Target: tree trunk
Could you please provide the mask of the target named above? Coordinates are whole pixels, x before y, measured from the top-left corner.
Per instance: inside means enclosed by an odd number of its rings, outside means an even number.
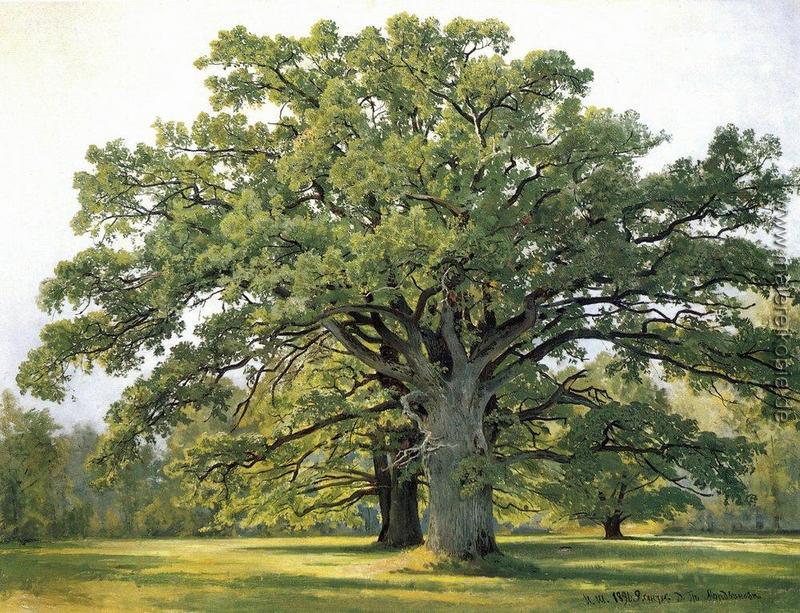
[[[620,529],[622,521],[619,515],[613,515],[606,519],[603,524],[605,532],[605,539],[621,539],[623,536]]]
[[[463,410],[450,406],[431,415],[423,422],[428,436],[423,458],[429,490],[429,507],[430,519],[427,542],[429,549],[434,553],[462,559],[476,559],[498,551],[494,533],[491,485],[475,483],[475,476],[480,480],[481,464],[488,457],[489,451],[482,427],[482,412]]]
[[[401,548],[419,545],[423,543],[423,539],[418,510],[418,487],[416,475],[404,475],[402,470],[398,468],[392,468],[391,500],[388,529],[383,542],[386,546]]]
[[[423,544],[423,539],[418,510],[418,490],[417,475],[404,476],[402,469],[394,466],[389,462],[390,456],[384,452],[374,452],[373,463],[378,492],[378,498],[381,517],[381,529],[377,541],[391,547],[402,548]]]
[[[392,485],[388,456],[385,452],[377,451],[373,453],[373,463],[381,521],[381,529],[378,538],[378,542],[385,542],[390,523],[390,517]]]

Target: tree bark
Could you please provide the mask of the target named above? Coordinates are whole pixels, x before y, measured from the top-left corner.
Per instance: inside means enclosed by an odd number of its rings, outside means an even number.
[[[424,542],[418,511],[418,488],[417,475],[405,475],[404,470],[391,464],[388,452],[376,451],[373,455],[374,472],[377,485],[379,506],[381,517],[381,528],[377,541],[389,547],[401,548],[419,545]]]
[[[492,510],[492,488],[487,484],[473,485],[466,493],[463,488],[470,487],[470,482],[464,472],[465,466],[475,466],[479,475],[481,463],[487,459],[489,452],[482,425],[482,411],[473,411],[450,405],[434,412],[424,422],[427,438],[423,459],[429,490],[429,507],[430,519],[427,543],[430,550],[434,553],[467,560],[479,558],[498,551],[494,533],[494,522]],[[469,478],[477,476],[470,473]]]
[[[619,539],[623,538],[621,531],[621,526],[622,520],[619,515],[614,515],[607,518],[606,519],[603,524],[605,532],[605,539]]]
[[[380,450],[373,453],[373,466],[377,489],[377,493],[381,520],[381,529],[377,540],[382,543],[386,541],[386,537],[390,523],[390,517],[392,486],[388,455]]]
[[[403,469],[392,467],[391,499],[388,528],[383,542],[386,546],[400,548],[415,546],[423,543],[423,537],[418,510],[418,484],[416,475],[405,475]]]

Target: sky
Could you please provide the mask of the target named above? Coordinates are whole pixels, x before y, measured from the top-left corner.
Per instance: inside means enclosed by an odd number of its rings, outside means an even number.
[[[257,34],[304,35],[319,18],[335,19],[345,34],[383,23],[389,15],[405,11],[446,21],[456,16],[476,18],[497,17],[509,24],[516,40],[510,56],[520,56],[532,49],[564,49],[581,67],[591,67],[596,77],[587,102],[620,110],[636,109],[651,128],[668,132],[673,137],[647,160],[646,167],[654,169],[679,156],[702,156],[715,127],[729,122],[781,137],[786,167],[800,165],[800,21],[800,2],[795,0],[661,1],[510,1],[497,2],[287,1],[96,2],[0,3],[0,387],[13,389],[18,364],[37,343],[40,327],[52,319],[35,306],[39,285],[58,263],[89,243],[71,233],[69,221],[78,209],[71,175],[84,168],[86,147],[122,137],[132,143],[151,140],[151,125],[156,118],[191,121],[199,111],[209,110],[202,74],[192,66],[218,32],[241,23]],[[49,405],[56,420],[67,426],[84,420],[99,425],[109,403],[117,397],[126,382],[96,373],[76,378],[63,405]],[[790,210],[789,227],[798,227],[800,207],[796,201]],[[800,254],[800,237],[794,232],[789,251]],[[27,398],[28,405],[44,404]]]

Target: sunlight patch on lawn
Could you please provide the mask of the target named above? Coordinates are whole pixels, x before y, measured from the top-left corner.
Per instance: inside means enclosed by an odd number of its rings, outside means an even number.
[[[736,603],[736,611],[800,610],[798,574],[800,539],[644,537],[610,542],[597,538],[538,535],[502,537],[499,544],[506,554],[476,563],[462,563],[439,559],[422,548],[396,552],[376,546],[370,538],[333,537],[245,539],[93,540],[26,546],[0,545],[0,611],[30,610],[85,611],[254,611],[393,611],[397,610],[520,611],[545,610],[549,613],[570,612],[585,609],[584,595],[609,594],[616,590],[641,589],[652,593],[680,589],[738,589],[759,591],[761,601]],[[715,603],[703,602],[703,609],[717,609]],[[691,610],[676,604],[671,611]]]

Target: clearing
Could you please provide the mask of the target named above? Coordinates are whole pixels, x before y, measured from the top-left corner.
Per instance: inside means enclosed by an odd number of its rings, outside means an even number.
[[[667,609],[671,611],[800,611],[800,539],[788,537],[639,537],[609,542],[596,538],[551,535],[500,537],[505,556],[474,566],[436,563],[422,550],[395,553],[376,547],[368,537],[344,537],[109,540],[87,540],[17,546],[0,545],[0,611],[32,610],[85,611],[312,611],[495,611],[629,611]]]

